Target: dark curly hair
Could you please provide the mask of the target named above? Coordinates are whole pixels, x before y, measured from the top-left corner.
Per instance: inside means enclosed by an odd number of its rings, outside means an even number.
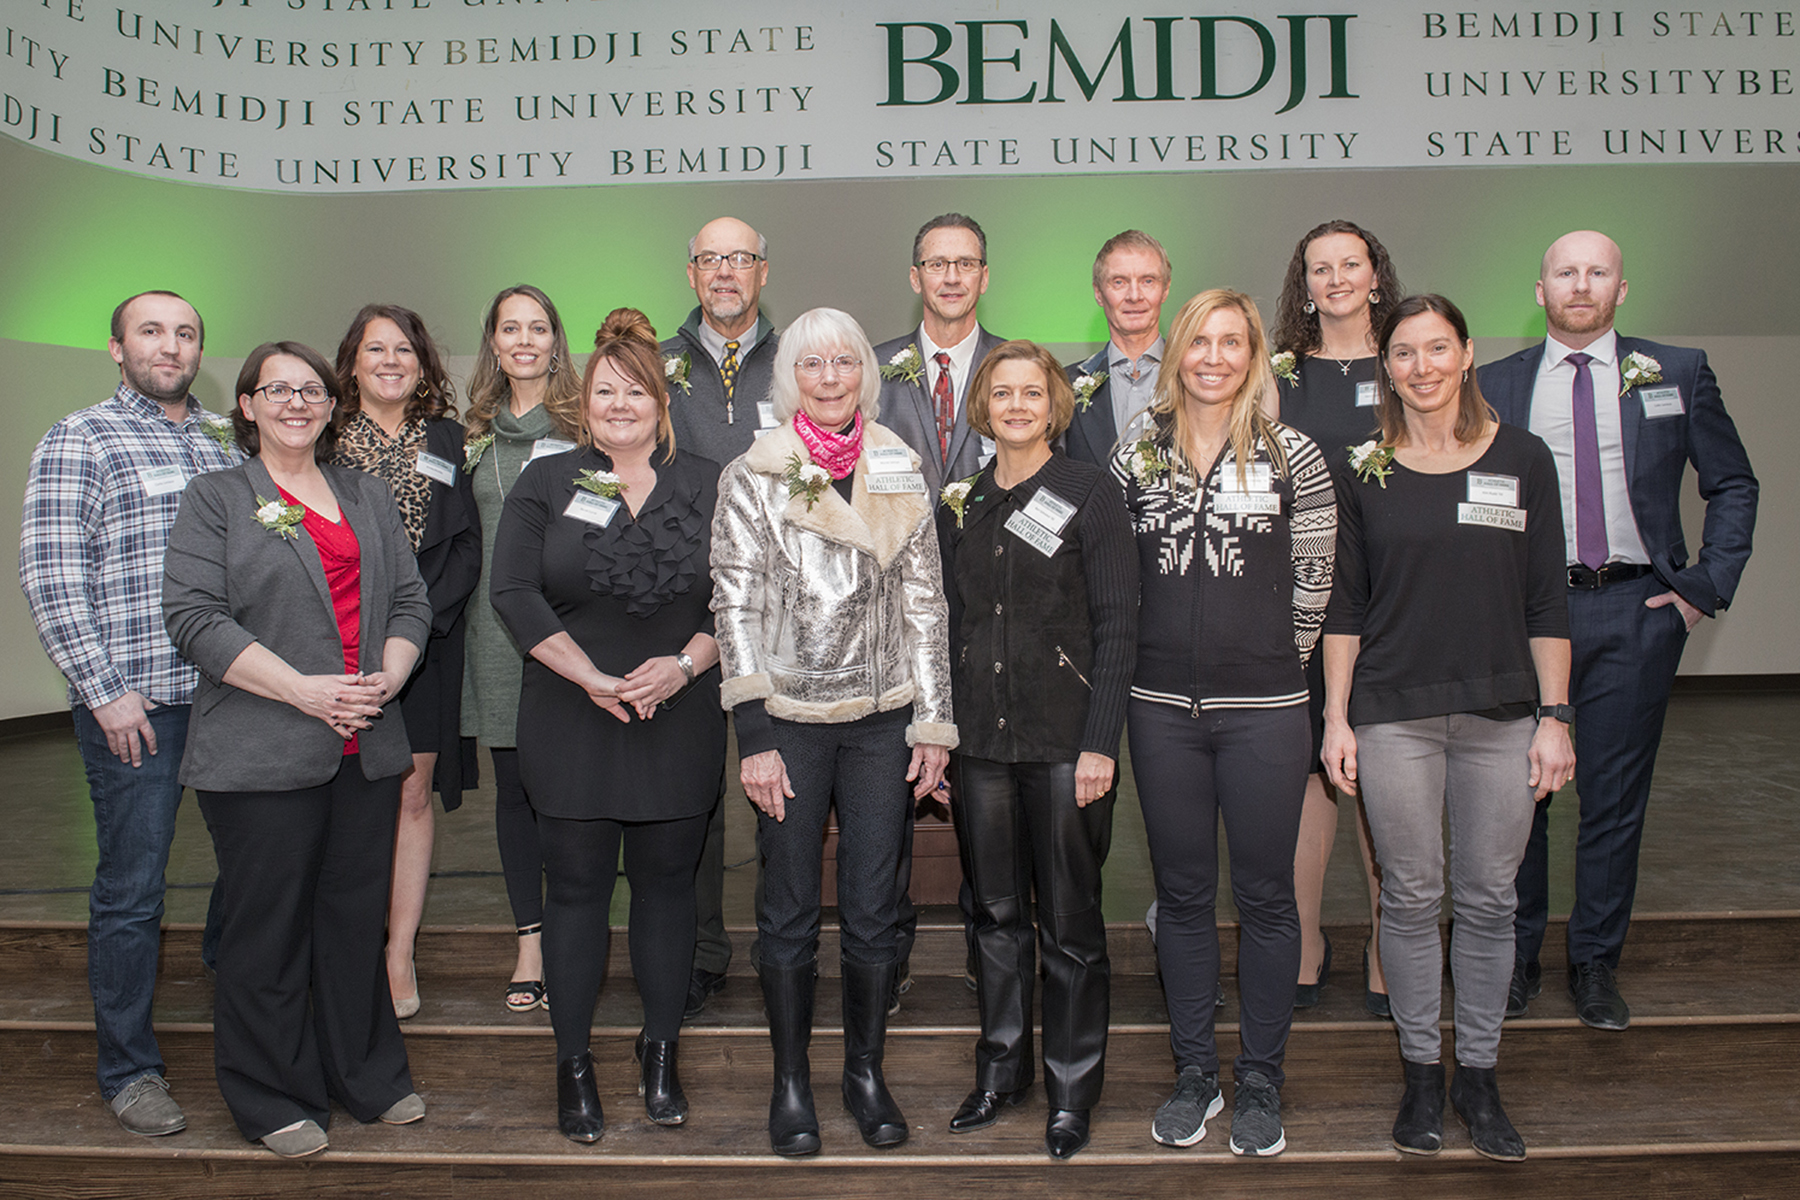
[[[1280,295],[1271,342],[1274,352],[1293,352],[1299,359],[1320,348],[1322,341],[1318,314],[1304,309],[1310,297],[1306,284],[1306,250],[1316,239],[1333,234],[1348,234],[1360,238],[1367,248],[1375,275],[1374,291],[1382,298],[1378,304],[1371,304],[1370,322],[1371,334],[1382,325],[1381,304],[1392,304],[1405,294],[1387,250],[1373,234],[1350,220],[1335,219],[1316,226],[1299,240],[1290,260]]]
[[[407,420],[446,417],[455,418],[454,387],[437,346],[417,312],[392,304],[371,303],[364,306],[354,317],[337,350],[335,369],[341,397],[334,423],[340,428],[361,408],[361,398],[355,380],[355,364],[368,324],[385,317],[396,325],[413,349],[421,372],[420,388],[408,401],[405,414]]]

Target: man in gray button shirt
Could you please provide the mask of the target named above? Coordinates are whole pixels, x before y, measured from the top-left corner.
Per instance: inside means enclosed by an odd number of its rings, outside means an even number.
[[[1143,422],[1139,417],[1152,401],[1165,347],[1160,331],[1161,310],[1170,290],[1172,272],[1167,254],[1158,240],[1138,230],[1126,230],[1109,239],[1100,249],[1093,268],[1094,295],[1106,316],[1110,341],[1100,352],[1066,369],[1077,390],[1077,410],[1064,442],[1068,454],[1106,469],[1114,446],[1127,434],[1141,434]],[[1098,378],[1097,387],[1083,382]]]

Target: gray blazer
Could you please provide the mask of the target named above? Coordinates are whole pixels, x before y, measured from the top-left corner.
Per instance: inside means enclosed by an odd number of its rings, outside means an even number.
[[[256,521],[257,498],[280,495],[265,466],[255,457],[229,470],[196,476],[187,487],[165,551],[163,606],[166,627],[176,647],[200,671],[180,777],[182,784],[208,791],[289,791],[329,782],[343,763],[343,740],[325,723],[288,705],[224,684],[221,677],[248,646],[258,642],[303,674],[344,674],[343,648],[318,550],[303,529],[297,538],[285,538]],[[358,541],[361,549],[359,663],[364,672],[380,670],[386,639],[399,636],[423,648],[429,633],[432,609],[394,501],[385,484],[365,473],[327,464],[320,467]],[[411,762],[411,750],[397,702],[390,700],[381,719],[359,735],[361,770],[369,780],[401,774]]]
[[[979,326],[977,342],[962,392],[956,398],[955,421],[950,435],[948,468],[938,455],[935,409],[925,380],[932,377],[936,369],[931,363],[921,381],[881,380],[879,422],[893,431],[921,457],[921,469],[933,502],[944,484],[972,476],[981,469],[982,438],[968,426],[966,411],[967,392],[981,363],[991,351],[1005,341]],[[923,346],[919,326],[911,334],[881,343],[874,348],[877,364],[885,364],[895,354],[909,346]]]

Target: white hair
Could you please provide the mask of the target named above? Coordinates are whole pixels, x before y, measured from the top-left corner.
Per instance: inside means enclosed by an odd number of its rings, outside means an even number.
[[[771,391],[775,418],[782,423],[787,423],[801,406],[795,364],[809,355],[845,352],[860,360],[862,365],[858,408],[866,421],[874,421],[879,415],[880,376],[872,345],[859,323],[847,313],[837,309],[822,307],[804,312],[790,324],[780,337]]]

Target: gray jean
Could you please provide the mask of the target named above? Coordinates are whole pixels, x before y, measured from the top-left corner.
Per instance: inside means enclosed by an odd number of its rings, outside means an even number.
[[[1439,923],[1444,890],[1445,818],[1448,822],[1454,928],[1451,947],[1457,1062],[1473,1068],[1496,1066],[1504,1009],[1514,961],[1515,880],[1535,811],[1528,754],[1537,723],[1531,717],[1499,722],[1465,714],[1356,727],[1358,770],[1369,825],[1381,871],[1381,959],[1404,1060],[1433,1063],[1441,1058],[1440,1017],[1443,961]]]

